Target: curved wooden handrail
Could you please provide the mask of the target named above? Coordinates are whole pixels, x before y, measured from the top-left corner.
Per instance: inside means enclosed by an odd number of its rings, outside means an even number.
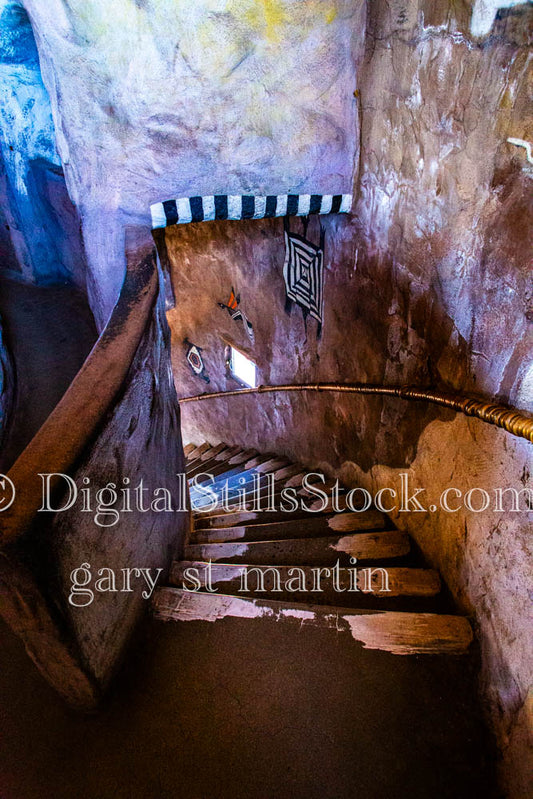
[[[129,259],[120,295],[106,326],[85,362],[61,400],[10,469],[7,475],[16,487],[16,498],[11,507],[0,515],[0,543],[4,545],[13,541],[29,527],[41,505],[42,488],[39,473],[68,473],[96,432],[103,418],[121,389],[146,326],[157,294],[158,280],[154,250],[144,251],[140,257]]]
[[[301,384],[264,386],[209,393],[181,398],[179,404],[225,397],[276,392],[335,392],[365,395],[382,395],[398,397],[405,400],[424,401],[448,408],[479,419],[501,428],[514,435],[533,442],[533,419],[514,409],[498,404],[475,398],[449,394],[439,391],[411,386],[387,386],[361,383],[349,384],[327,383],[317,383],[313,384]]]

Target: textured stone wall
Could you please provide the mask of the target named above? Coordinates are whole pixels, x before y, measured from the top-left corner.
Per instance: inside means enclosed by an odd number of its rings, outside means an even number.
[[[49,97],[43,84],[36,45],[29,19],[21,3],[13,0],[0,0],[0,166],[0,270],[19,271],[25,280],[42,284],[64,282],[73,282],[84,288],[86,268],[79,227],[79,219],[67,193],[61,163],[55,145],[55,133]]]
[[[463,508],[453,492],[448,505],[458,512],[448,513],[439,508],[436,512],[392,514],[395,523],[412,534],[430,563],[438,568],[461,608],[475,618],[482,659],[481,685],[503,756],[500,765],[506,796],[520,798],[529,796],[532,752],[531,707],[533,682],[530,633],[533,622],[530,576],[533,556],[532,530],[533,513],[527,511],[527,499],[522,495],[521,512],[497,511],[495,489],[532,489],[532,444],[515,438],[482,422],[458,416],[451,422],[435,421],[426,428],[417,443],[417,452],[407,471],[411,489],[425,488],[422,500],[426,508],[450,487],[457,487],[464,495],[474,488],[472,507],[482,508],[483,497],[478,489],[486,491],[491,503],[487,510],[478,512]],[[373,492],[384,486],[400,487],[400,469],[392,469],[380,463],[364,474],[353,464],[346,463],[342,469],[349,479]],[[507,493],[502,507],[509,509],[513,506]]]
[[[142,339],[117,402],[104,419],[100,433],[72,474],[79,490],[79,499],[71,509],[55,514],[49,526],[44,544],[38,544],[37,558],[42,553],[40,566],[47,592],[54,602],[59,602],[73,632],[87,669],[95,678],[100,687],[105,687],[113,675],[139,617],[147,610],[148,603],[141,593],[149,587],[142,579],[131,577],[131,592],[124,592],[122,569],[150,569],[152,577],[164,583],[172,559],[180,553],[188,523],[188,512],[178,512],[178,502],[174,503],[174,513],[149,510],[154,489],[167,487],[178,499],[179,485],[176,475],[184,470],[179,414],[170,365],[170,342],[164,312],[164,297],[161,289],[153,316]],[[76,603],[82,604],[86,599],[74,597],[74,604],[68,601],[73,583],[70,572],[88,563],[93,588],[100,569],[111,569],[116,576],[115,592],[107,582],[103,593],[94,592],[94,600],[87,606],[75,607]],[[109,483],[116,487],[119,499],[114,505],[122,511],[116,524],[105,511],[95,520],[97,505],[96,492]],[[93,513],[81,512],[81,489],[90,486]],[[143,502],[147,512],[138,512],[133,490],[143,481]],[[131,513],[123,512],[121,488],[131,487]],[[37,543],[43,536],[43,529],[37,529]],[[56,499],[59,508],[63,503],[64,497]],[[102,502],[108,501],[108,495],[103,495]]]
[[[395,320],[398,309],[414,335],[427,340],[423,317],[433,305],[452,321],[453,331],[437,331],[449,352],[437,358],[434,346],[431,353],[436,377],[453,385],[495,394],[531,410],[533,399],[520,390],[531,366],[533,280],[530,249],[531,183],[524,152],[506,143],[508,136],[531,139],[530,64],[531,7],[523,6],[496,23],[490,38],[480,45],[473,41],[459,20],[438,9],[445,4],[427,4],[423,25],[418,22],[418,3],[410,3],[398,31],[398,15],[404,4],[395,3],[385,13],[379,4],[370,5],[366,66],[362,75],[363,153],[356,217],[364,249],[364,258],[376,276],[391,284],[391,294],[386,298],[392,328],[403,335]],[[404,365],[388,373],[398,377]],[[469,351],[463,359],[461,345]],[[410,299],[419,294],[416,306]]]
[[[370,4],[367,60],[362,78],[363,152],[356,223],[360,236],[359,263],[387,309],[388,320],[386,378],[392,382],[412,380],[420,363],[432,383],[497,397],[527,411],[533,410],[533,338],[532,313],[533,281],[531,235],[533,221],[532,178],[524,153],[506,142],[507,137],[533,139],[530,99],[532,8],[525,5],[500,13],[488,37],[479,43],[468,35],[466,19],[439,12],[439,4],[426,4],[423,25],[413,3],[398,27],[399,3],[385,11],[381,4]],[[432,563],[438,566],[461,605],[475,613],[483,655],[482,680],[503,755],[503,779],[509,796],[526,796],[533,743],[523,720],[529,717],[533,679],[529,634],[532,618],[528,579],[531,568],[531,513],[462,512],[413,515],[406,523]],[[463,489],[532,488],[532,447],[479,423],[460,419],[430,424],[416,441],[414,456],[408,460],[411,479],[436,497],[447,484]],[[378,445],[374,468],[354,471],[353,479],[376,487],[392,483],[393,474]],[[401,420],[398,404],[387,416]]]

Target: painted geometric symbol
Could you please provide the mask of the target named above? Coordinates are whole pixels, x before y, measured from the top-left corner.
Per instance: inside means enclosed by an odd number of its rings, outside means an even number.
[[[298,304],[321,324],[323,312],[323,250],[297,234],[291,233],[286,230],[285,234],[286,254],[283,272],[285,281],[287,297]]]
[[[186,338],[184,342],[187,346],[186,359],[194,374],[200,377],[208,383],[211,381],[205,370],[205,365],[201,353],[203,349],[192,343]]]
[[[152,227],[156,229],[173,225],[218,220],[237,220],[271,218],[290,216],[306,217],[311,214],[349,213],[352,203],[352,194],[288,194],[263,196],[253,195],[219,195],[184,197],[157,203],[151,205]]]
[[[255,344],[255,337],[252,323],[250,321],[245,314],[243,310],[239,307],[240,303],[240,294],[236,295],[233,287],[232,286],[230,296],[227,303],[218,303],[219,307],[226,309],[231,317],[235,321],[241,321],[248,336],[251,343]]]

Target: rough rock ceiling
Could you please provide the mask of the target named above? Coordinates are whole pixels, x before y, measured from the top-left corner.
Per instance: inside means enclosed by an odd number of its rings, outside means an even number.
[[[232,193],[350,193],[357,142],[357,109],[354,64],[362,54],[365,15],[363,0],[306,0],[296,3],[285,0],[197,0],[193,3],[174,0],[52,0],[24,0],[37,38],[44,81],[50,94],[59,148],[71,196],[82,214],[90,267],[106,306],[115,292],[117,279],[100,280],[111,268],[102,259],[102,248],[116,264],[124,247],[115,214],[118,209],[126,222],[149,224],[149,204],[169,197]]]

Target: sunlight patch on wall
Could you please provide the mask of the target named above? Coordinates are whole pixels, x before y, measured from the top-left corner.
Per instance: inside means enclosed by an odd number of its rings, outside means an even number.
[[[255,363],[243,353],[231,345],[229,348],[229,356],[228,360],[229,366],[232,376],[240,382],[248,387],[253,388],[257,387],[257,367]]]
[[[525,5],[529,0],[475,0],[472,14],[471,25],[471,31],[472,35],[479,37],[487,35],[490,31],[500,9],[506,9],[518,5]]]

